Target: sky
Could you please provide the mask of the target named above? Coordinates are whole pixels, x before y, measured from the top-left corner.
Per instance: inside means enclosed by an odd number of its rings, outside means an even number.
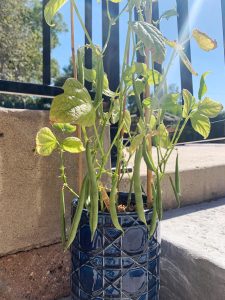
[[[210,52],[204,52],[199,49],[195,41],[191,41],[191,45],[192,65],[199,75],[199,76],[193,76],[194,95],[197,96],[200,79],[201,74],[207,71],[211,71],[206,80],[208,88],[208,96],[215,100],[220,101],[225,107],[225,68],[223,44],[221,7],[221,0],[189,0],[190,21],[189,24],[190,31],[195,28],[207,34],[217,41],[219,47],[215,50]],[[52,56],[56,58],[61,68],[68,65],[70,54],[71,56],[70,43],[70,32],[59,34],[60,44],[53,52]],[[102,36],[101,27],[102,29],[101,16],[101,3],[97,3],[97,1],[93,0],[93,40],[95,44],[101,45]],[[161,30],[168,39],[177,39],[177,24],[176,17],[167,20],[163,20],[161,23]],[[176,84],[180,89],[180,72],[179,59],[177,58],[174,62],[168,75],[168,84]],[[126,25],[128,16],[125,12],[120,19],[120,53],[122,58],[125,36],[125,32],[124,28]],[[84,44],[84,35],[81,26],[75,18],[75,45],[78,47]],[[160,15],[166,10],[176,7],[176,0],[159,0],[159,5]],[[69,3],[67,4],[60,10],[64,17],[64,21],[67,23],[69,29],[70,13]],[[84,0],[82,1],[77,1],[81,14],[84,18]],[[124,5],[123,0],[120,5],[121,9]],[[170,54],[168,51],[168,58]]]

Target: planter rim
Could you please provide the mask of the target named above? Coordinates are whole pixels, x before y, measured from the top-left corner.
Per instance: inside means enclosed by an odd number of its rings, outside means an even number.
[[[122,217],[127,215],[132,216],[137,216],[137,215],[136,211],[132,212],[119,212],[117,213],[118,217]],[[103,212],[99,211],[98,214],[100,216],[110,216],[110,213],[108,212]],[[151,209],[145,209],[144,212],[145,214],[152,213],[153,211],[152,207]],[[78,198],[74,198],[72,202],[72,205],[75,206],[77,201],[78,201]],[[122,192],[121,193],[120,191],[119,196],[123,196],[128,195],[128,193]],[[88,210],[85,208],[83,208],[83,213],[84,211],[87,215],[88,214]],[[144,194],[143,197],[146,197]],[[133,192],[132,195],[134,195]]]

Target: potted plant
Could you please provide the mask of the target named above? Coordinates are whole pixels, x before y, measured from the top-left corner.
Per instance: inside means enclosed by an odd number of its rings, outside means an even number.
[[[61,176],[63,183],[60,203],[61,213],[62,242],[65,249],[71,247],[73,270],[71,277],[72,297],[78,299],[158,299],[159,287],[159,260],[160,248],[159,225],[163,212],[161,183],[164,177],[167,163],[187,123],[191,122],[193,129],[206,138],[210,134],[210,118],[215,117],[222,109],[222,105],[205,96],[207,89],[205,81],[206,73],[201,76],[198,100],[188,91],[184,90],[180,93],[167,93],[166,80],[169,68],[178,54],[192,74],[197,75],[183,51],[183,44],[167,40],[157,28],[161,19],[177,15],[175,10],[166,11],[156,23],[152,19],[152,0],[134,0],[126,1],[118,17],[114,18],[109,13],[109,2],[121,2],[117,0],[106,0],[109,23],[108,40],[102,48],[94,45],[87,31],[75,1],[71,0],[71,4],[89,42],[83,46],[91,49],[94,60],[93,69],[85,69],[82,53],[83,49],[78,50],[76,67],[77,77],[67,79],[63,87],[64,93],[54,98],[50,112],[50,119],[53,129],[44,127],[36,134],[36,152],[45,157],[56,151],[60,154],[61,161]],[[129,15],[120,84],[116,91],[109,91],[107,76],[104,72],[103,59],[112,27],[125,12]],[[64,151],[78,155],[84,151],[86,158],[86,169],[81,181],[80,190],[75,191],[68,185],[64,164]],[[192,36],[203,50],[208,51],[215,49],[217,43],[205,34],[196,29],[192,32]],[[126,99],[132,95],[135,100],[140,115],[135,131],[131,132],[131,117],[126,105]],[[51,26],[54,15],[67,0],[50,0],[45,8],[45,16],[47,23]],[[72,223],[70,229],[66,229],[64,192],[66,189],[71,193],[73,212]],[[105,152],[104,145],[104,136],[109,124],[118,123],[118,129],[110,147]],[[133,173],[130,177],[129,193],[123,193],[121,181],[128,163],[134,159]],[[166,112],[175,114],[179,120],[171,136],[163,121]],[[179,203],[180,189],[178,154],[175,165],[175,178],[170,180],[176,198]],[[143,192],[140,173],[142,159],[147,167],[147,194]],[[108,169],[107,164],[114,145],[117,149],[117,161],[115,169]],[[172,55],[168,65],[164,67],[167,47],[172,47]],[[110,106],[106,112],[103,108],[103,95],[110,97]],[[91,94],[84,86],[84,80],[91,81],[93,89]],[[137,50],[145,59],[145,63],[136,62]],[[155,63],[162,64],[163,70],[161,74],[154,69]],[[109,190],[103,180],[106,175],[111,182]],[[157,154],[157,161],[153,160],[152,153],[153,149]],[[138,13],[138,21],[133,18],[135,8]],[[129,146],[124,141],[124,133],[128,138]],[[73,135],[77,129],[79,138]],[[56,136],[59,131],[60,137]]]

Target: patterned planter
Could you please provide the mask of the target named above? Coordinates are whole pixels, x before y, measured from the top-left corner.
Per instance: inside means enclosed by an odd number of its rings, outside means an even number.
[[[152,239],[148,241],[148,232],[146,227],[138,219],[136,213],[123,213],[119,214],[119,220],[125,232],[124,235],[113,227],[109,213],[99,213],[98,228],[93,241],[91,243],[91,237],[88,218],[88,212],[84,209],[78,233],[71,247],[72,259],[72,272],[71,279],[72,299],[77,300],[105,300],[109,299],[122,300],[159,300],[159,266],[160,244],[159,225]],[[146,210],[146,218],[149,224],[151,222],[152,211]],[[127,195],[120,193],[120,202],[125,201]]]

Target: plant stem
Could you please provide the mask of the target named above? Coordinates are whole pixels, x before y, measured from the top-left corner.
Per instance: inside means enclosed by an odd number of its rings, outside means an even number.
[[[75,11],[81,26],[86,36],[91,47],[96,54],[98,54],[96,48],[93,43],[91,38],[87,30],[80,14],[76,4],[75,0],[71,0],[72,2],[73,7]]]

